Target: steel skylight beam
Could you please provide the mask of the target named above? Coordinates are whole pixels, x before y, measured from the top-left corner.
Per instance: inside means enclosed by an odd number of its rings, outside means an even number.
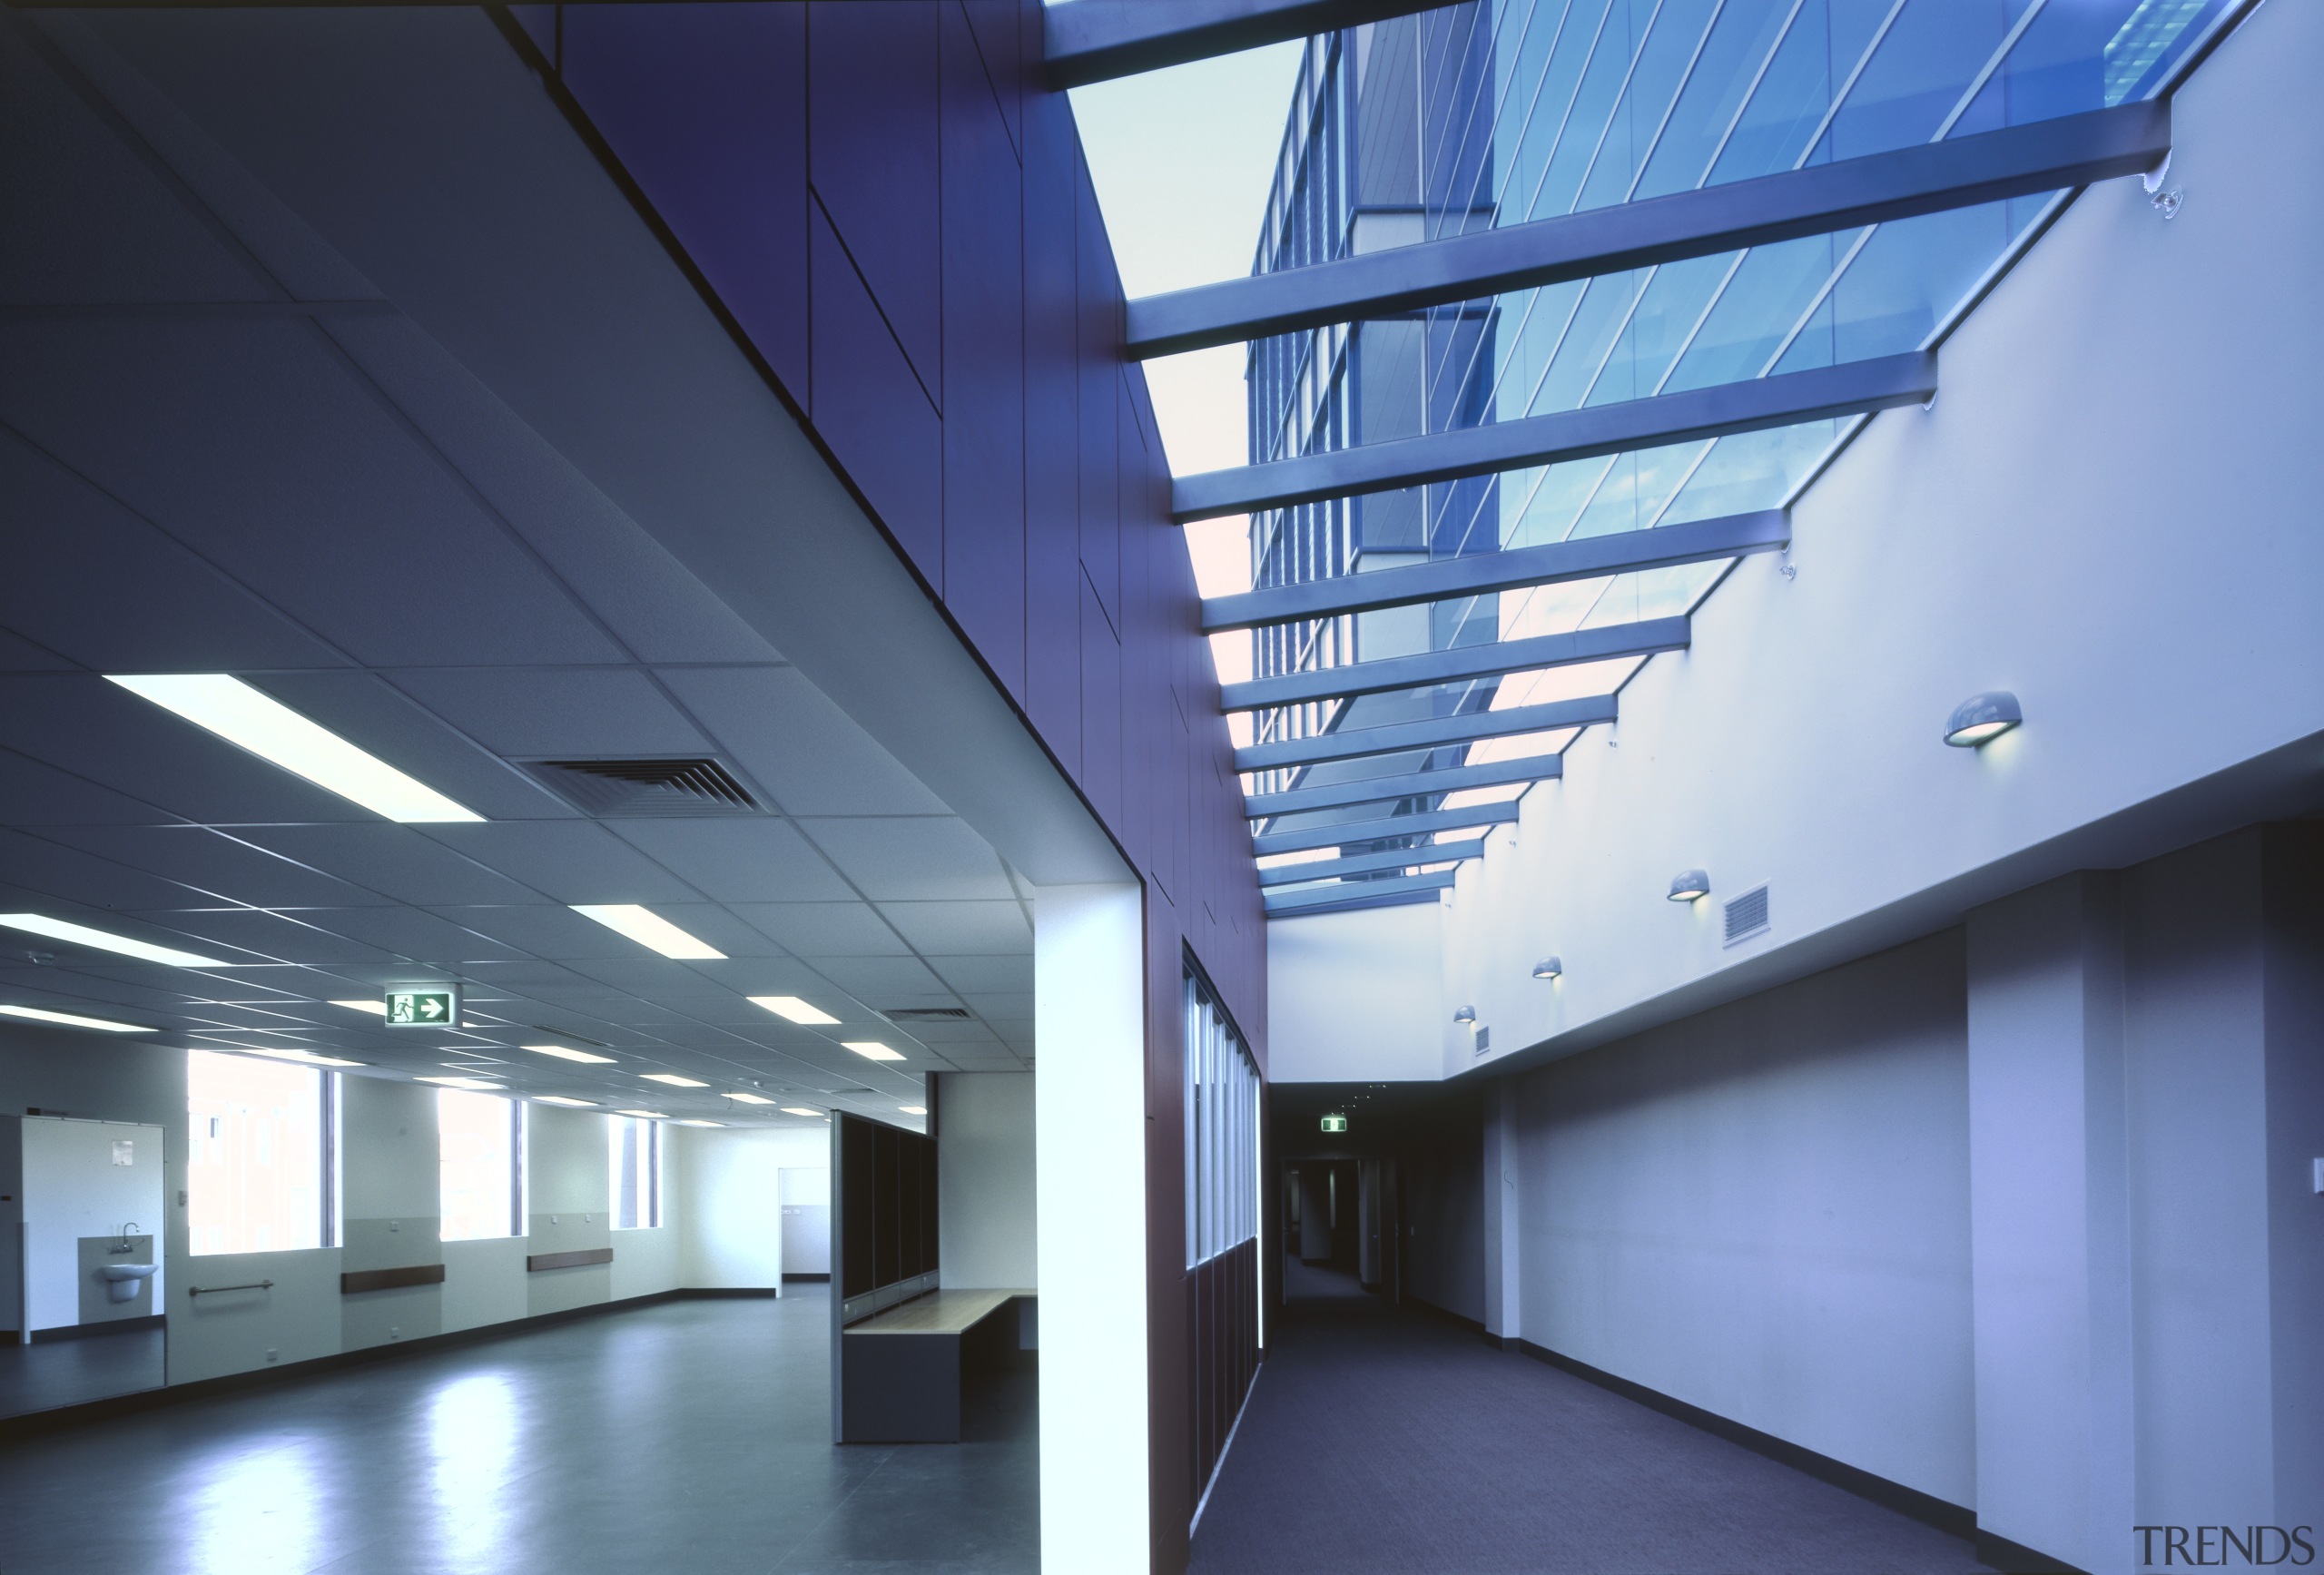
[[[1264,911],[1270,917],[1344,904],[1422,894],[1452,888],[1456,871],[1443,871],[1385,881],[1345,882],[1295,891],[1266,894],[1263,899]]]
[[[1326,733],[1236,749],[1234,765],[1237,772],[1263,771],[1467,743],[1488,738],[1612,722],[1617,713],[1616,696],[1606,694]]]
[[[1456,862],[1482,856],[1485,842],[1479,839],[1266,868],[1258,871],[1259,884],[1265,888],[1384,871],[1413,869],[1424,864]]]
[[[1937,392],[1935,353],[1913,351],[1807,370],[1322,452],[1181,477],[1172,485],[1172,517],[1178,524],[1754,431],[1926,402]]]
[[[2171,114],[2167,100],[2134,103],[1740,181],[1500,227],[1129,300],[1124,354],[1143,359],[1463,301],[2075,186],[2154,169],[2171,151]]]
[[[1463,646],[1224,684],[1221,710],[1231,713],[1299,703],[1404,690],[1531,670],[1682,649],[1689,644],[1689,619],[1679,616],[1578,630],[1569,633]]]
[[[1505,761],[1384,776],[1245,796],[1245,814],[1254,820],[1357,805],[1392,802],[1404,799],[1466,790],[1555,779],[1562,775],[1562,755],[1542,754]]]
[[[1381,609],[1780,550],[1790,545],[1789,522],[1781,509],[1757,512],[1453,557],[1363,574],[1341,576],[1207,599],[1201,605],[1204,634],[1222,633],[1280,623]]]
[[[1058,89],[1084,85],[1433,8],[1444,0],[1173,0],[1167,5],[1153,0],[1072,0],[1071,4],[1049,6],[1044,14],[1045,55],[1049,85]]]
[[[1251,841],[1255,856],[1334,847],[1515,822],[1520,812],[1514,801],[1448,810],[1256,834]]]

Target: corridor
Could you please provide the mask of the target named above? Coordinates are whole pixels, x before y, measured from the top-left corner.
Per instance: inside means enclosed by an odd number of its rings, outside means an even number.
[[[1352,1277],[1287,1263],[1285,1313],[1195,1536],[1191,1569],[1199,1575],[1354,1575],[1364,1571],[1506,1575],[1832,1571],[1837,1575],[1963,1575],[1984,1570],[1965,1542],[1521,1354],[1495,1352],[1474,1333],[1429,1310],[1394,1307],[1357,1290]]]

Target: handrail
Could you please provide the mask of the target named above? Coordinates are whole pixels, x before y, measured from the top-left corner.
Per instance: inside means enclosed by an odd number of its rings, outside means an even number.
[[[188,1287],[189,1297],[196,1297],[204,1294],[218,1294],[255,1289],[271,1290],[276,1283],[267,1279],[255,1283],[218,1287],[208,1287],[192,1286]]]

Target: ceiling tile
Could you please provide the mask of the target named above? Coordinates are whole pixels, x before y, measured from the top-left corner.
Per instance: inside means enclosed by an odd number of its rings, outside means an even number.
[[[0,870],[6,871],[10,883],[0,893],[8,911],[35,911],[101,929],[108,927],[103,915],[93,918],[68,910],[172,909],[221,906],[221,898],[56,842],[0,828]],[[0,931],[0,941],[13,946],[15,931]]]
[[[1020,906],[1013,900],[986,901],[901,902],[881,904],[881,911],[920,954],[1020,956],[1029,960],[1034,940]]]
[[[1029,993],[1034,989],[1034,961],[1030,954],[1019,957],[960,957],[930,955],[924,960],[953,989],[973,994]]]
[[[228,909],[143,914],[137,916],[157,926],[164,926],[201,941],[238,948],[265,960],[299,964],[326,964],[345,962],[389,963],[399,960],[379,949],[291,919],[256,910]]]
[[[945,813],[948,808],[794,668],[687,669],[664,669],[659,674],[734,761],[758,781],[787,814],[919,815]]]
[[[509,668],[400,669],[384,676],[485,747],[505,756],[549,756],[561,758],[691,756],[705,752],[709,743],[645,674],[632,669]]]
[[[363,941],[415,962],[448,970],[468,962],[510,960],[522,957],[522,951],[463,928],[431,912],[417,908],[397,906],[340,911],[299,911],[296,918]]]
[[[903,998],[911,998],[909,1004],[950,1004],[950,991],[916,958],[863,958],[819,960],[815,966],[825,977],[876,1010],[883,1006],[905,1004]],[[923,997],[941,997],[940,1000],[923,1001]]]
[[[715,901],[738,903],[846,901],[855,895],[825,858],[787,821],[754,817],[724,819],[608,821],[612,830]]]
[[[1009,1038],[1010,1025],[1021,1023],[1029,1029],[1034,1011],[1034,995],[1029,991],[1020,992],[972,992],[962,995],[962,1000],[1002,1035]]]
[[[346,665],[346,659],[186,548],[4,429],[0,429],[0,493],[17,519],[39,526],[9,535],[9,573],[0,576],[0,623],[97,672],[216,671]]]
[[[733,904],[733,911],[794,954],[803,957],[907,955],[910,949],[868,903],[852,901],[820,903]]]
[[[391,900],[202,826],[54,827],[44,834],[51,839],[232,902],[268,908],[344,908],[386,904]]]
[[[822,818],[801,821],[800,828],[865,895],[875,901],[1003,900],[1014,895],[999,857],[963,821],[949,816],[890,818]]]
[[[370,823],[298,826],[258,826],[236,828],[231,834],[395,900],[429,907],[538,902],[536,893],[405,825],[378,821]]]
[[[168,824],[173,818],[152,806],[10,750],[0,750],[0,824],[21,827],[95,824]]]
[[[578,821],[432,824],[422,829],[425,835],[561,903],[601,904],[682,902],[697,898],[695,891],[595,822]]]

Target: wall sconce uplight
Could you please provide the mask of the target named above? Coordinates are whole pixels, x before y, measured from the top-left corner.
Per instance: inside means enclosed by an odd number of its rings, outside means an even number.
[[[1707,872],[1700,869],[1691,869],[1681,872],[1673,878],[1667,894],[1668,900],[1676,902],[1688,902],[1705,897],[1709,893],[1710,884]]]
[[[1943,742],[1954,747],[1974,748],[2021,724],[2024,717],[2015,694],[2003,690],[1974,694],[1955,709],[1946,725]]]
[[[1473,1006],[1464,1005],[1454,1011],[1452,1020],[1457,1024],[1473,1026],[1476,1020],[1476,1011]]]
[[[1532,968],[1532,977],[1538,979],[1555,979],[1562,975],[1561,960],[1554,955],[1541,959]]]

